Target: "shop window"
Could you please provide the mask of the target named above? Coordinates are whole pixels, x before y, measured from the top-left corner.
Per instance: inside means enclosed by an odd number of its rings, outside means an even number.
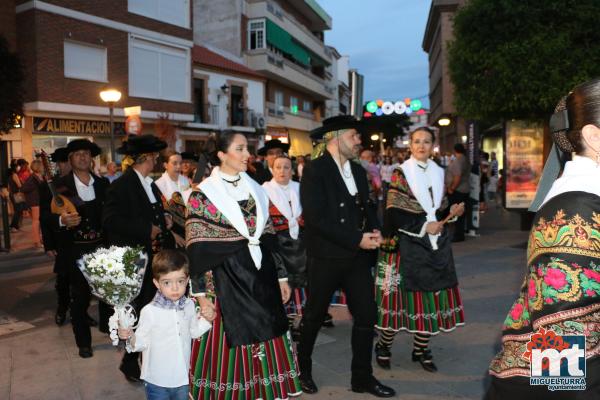
[[[64,41],[64,77],[79,79],[102,82],[107,82],[107,48],[70,41]]]
[[[189,0],[128,0],[128,11],[140,15],[167,23],[188,28],[190,25],[190,4]]]
[[[131,36],[129,50],[129,94],[133,97],[138,97],[186,102],[190,102],[190,66],[191,62],[189,49],[177,47],[145,40]]]
[[[257,49],[261,49],[265,48],[265,19],[260,19],[258,20],[250,20],[248,23],[248,36],[249,40],[248,47],[251,50]]]

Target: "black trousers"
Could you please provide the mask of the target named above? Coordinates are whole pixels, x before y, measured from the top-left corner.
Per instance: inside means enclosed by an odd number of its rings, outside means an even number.
[[[371,357],[373,345],[374,326],[376,322],[376,306],[374,298],[374,282],[371,270],[375,260],[372,254],[361,251],[357,257],[350,259],[326,259],[309,257],[307,265],[308,279],[308,297],[301,325],[301,336],[298,351],[298,356],[301,374],[312,375],[312,354],[316,338],[320,329],[324,317],[328,309],[333,294],[339,287],[345,291],[348,308],[353,317],[353,324],[351,344],[353,354],[351,368],[353,384],[367,383],[372,377]]]
[[[454,225],[453,241],[465,241],[466,217],[471,218],[471,214],[466,211],[459,217]],[[470,201],[469,197],[469,193],[463,193],[456,191],[452,192],[454,193],[448,195],[448,198],[450,205],[459,203],[464,202],[467,210],[469,207]]]
[[[75,257],[73,257],[69,260],[68,269],[68,277],[70,289],[70,310],[72,325],[76,343],[78,347],[91,347],[91,331],[88,318],[88,310],[92,296],[90,287],[84,276],[76,265],[76,260],[84,254],[95,251],[96,246],[90,247],[73,248]],[[99,320],[100,326],[108,325],[108,319],[112,311],[110,306],[99,300]]]
[[[75,337],[76,343],[78,347],[91,347],[91,331],[87,317],[87,311],[89,307],[91,298],[91,293],[89,285],[81,272],[74,263],[69,268],[70,293],[71,297],[70,306],[72,323],[72,327]]]
[[[57,303],[58,309],[62,311],[66,311],[69,307],[70,299],[70,286],[68,266],[66,263],[67,261],[62,251],[58,253],[55,260],[54,271],[56,273],[55,288],[57,295]]]

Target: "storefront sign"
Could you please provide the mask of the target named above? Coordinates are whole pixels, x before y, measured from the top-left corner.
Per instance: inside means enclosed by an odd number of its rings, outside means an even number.
[[[273,139],[277,139],[281,141],[283,143],[290,143],[289,138],[289,133],[287,129],[278,130],[276,129],[269,129],[266,134],[265,137],[265,141],[268,141]]]
[[[80,120],[56,118],[47,118],[33,117],[33,133],[44,134],[58,134],[78,136],[85,136],[106,135],[110,135],[110,123],[106,121]],[[114,122],[115,131],[115,135],[124,135],[124,124],[121,122]]]
[[[527,209],[533,201],[543,169],[543,138],[544,134],[543,125],[539,123],[524,121],[510,121],[506,123],[505,146],[506,204],[506,208],[519,209]]]

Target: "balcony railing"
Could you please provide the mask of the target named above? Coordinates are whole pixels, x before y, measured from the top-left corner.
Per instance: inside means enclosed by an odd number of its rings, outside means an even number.
[[[251,116],[256,114],[254,110],[243,108],[244,109],[229,110],[229,115],[231,126],[254,127],[254,123]]]
[[[217,105],[213,105],[209,103],[203,103],[201,108],[195,107],[194,123],[202,123],[206,124],[219,125],[219,118],[218,107]]]
[[[290,108],[280,105],[274,104],[276,103],[267,102],[267,108],[269,115],[277,117],[282,118],[287,114],[297,116],[314,120],[316,119],[314,113],[297,110],[296,112],[292,112]]]

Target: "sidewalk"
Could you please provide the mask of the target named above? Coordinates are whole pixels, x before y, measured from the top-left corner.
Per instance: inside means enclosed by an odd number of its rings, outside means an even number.
[[[481,237],[470,238],[454,247],[457,269],[466,313],[466,325],[451,333],[432,338],[431,346],[439,372],[434,374],[423,371],[420,366],[411,361],[412,336],[399,333],[393,347],[392,369],[386,372],[373,363],[376,377],[396,389],[400,398],[408,400],[435,399],[481,399],[484,392],[488,364],[498,348],[502,322],[520,287],[525,261],[525,245],[527,232],[518,231],[519,223],[518,216],[494,208],[482,216]],[[51,261],[27,265],[17,272],[0,257],[0,399],[20,400],[35,399],[144,399],[143,386],[128,383],[117,369],[121,355],[110,343],[107,336],[93,329],[94,358],[82,360],[78,355],[70,325],[58,327],[53,322],[55,302]],[[371,396],[349,392],[350,372],[350,321],[338,319],[334,328],[322,330],[314,356],[315,365],[313,375],[320,390],[317,395],[302,395],[303,399],[375,399]],[[17,332],[2,332],[2,325],[21,323],[23,329]],[[343,308],[336,313],[342,316]]]

